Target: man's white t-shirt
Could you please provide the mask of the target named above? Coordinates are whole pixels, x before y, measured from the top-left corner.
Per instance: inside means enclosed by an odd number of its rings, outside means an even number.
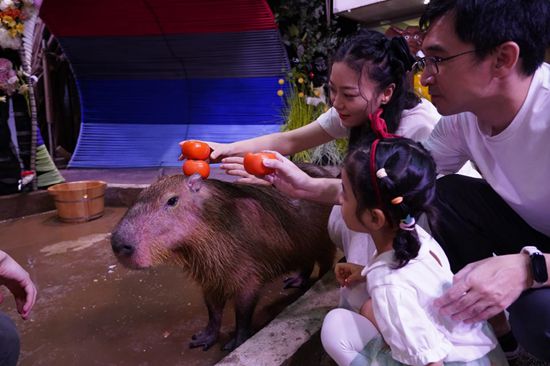
[[[481,174],[495,191],[531,226],[545,235],[550,237],[550,65],[545,63],[535,73],[525,101],[510,125],[498,135],[490,136],[480,130],[476,116],[471,113],[462,113],[457,115],[442,117],[425,144],[432,154],[437,164],[439,174],[455,173],[469,159],[475,163]]]

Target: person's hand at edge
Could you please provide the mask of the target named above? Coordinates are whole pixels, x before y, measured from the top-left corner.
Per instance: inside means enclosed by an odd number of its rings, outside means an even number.
[[[36,300],[37,291],[35,286],[31,280],[29,274],[12,258],[6,253],[0,250],[0,285],[3,285],[7,287],[13,295],[16,303],[17,310],[23,319],[27,319],[28,318]],[[0,304],[3,300],[3,297],[0,292]]]
[[[434,301],[434,306],[438,307],[442,314],[449,316],[456,321],[462,321],[466,323],[472,323],[491,318],[504,310],[518,298],[524,290],[530,288],[532,281],[528,254],[514,254],[487,258],[467,265],[454,276],[453,285],[439,298]]]

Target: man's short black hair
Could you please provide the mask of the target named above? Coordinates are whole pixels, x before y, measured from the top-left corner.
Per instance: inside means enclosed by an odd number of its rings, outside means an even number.
[[[493,51],[496,47],[505,42],[512,41],[518,44],[520,51],[521,68],[524,74],[531,76],[544,61],[545,51],[550,43],[550,0],[432,0],[426,7],[420,21],[421,29],[426,30],[430,24],[445,14],[453,14],[455,21],[455,30],[459,38],[464,42],[473,44],[476,50],[476,55],[481,58]]]

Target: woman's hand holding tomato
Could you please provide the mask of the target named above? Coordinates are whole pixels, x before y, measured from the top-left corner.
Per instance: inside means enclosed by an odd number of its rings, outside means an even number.
[[[197,160],[187,159],[183,165],[182,169],[184,174],[187,176],[190,176],[197,172],[204,179],[208,178],[210,171],[210,167],[207,161],[201,160]]]
[[[193,140],[187,140],[179,143],[181,150],[182,154],[182,158],[194,160],[205,160],[209,158],[211,150],[210,146],[206,143],[201,141]]]
[[[224,170],[226,174],[236,177],[235,182],[239,183],[260,185],[269,186],[272,184],[265,180],[248,173],[245,169],[243,165],[244,158],[237,156],[230,156],[222,159],[222,163],[219,167]]]
[[[263,163],[264,159],[276,159],[276,154],[269,152],[261,152],[257,153],[249,153],[245,154],[243,162],[245,170],[249,173],[256,176],[264,176],[273,173],[275,169],[267,168]]]
[[[299,168],[292,162],[277,152],[272,151],[275,153],[275,159],[267,159],[262,162],[267,168],[271,168],[275,170],[274,174],[269,174],[264,177],[266,181],[270,182],[272,184],[280,191],[284,193],[288,196],[296,198],[315,199],[318,194],[319,187],[316,184],[316,178],[312,178]]]

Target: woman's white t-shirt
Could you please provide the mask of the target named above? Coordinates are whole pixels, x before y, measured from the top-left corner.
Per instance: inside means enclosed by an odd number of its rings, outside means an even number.
[[[412,109],[403,110],[398,128],[395,133],[400,136],[406,137],[418,141],[424,141],[430,134],[434,127],[441,117],[436,108],[428,100],[422,99],[420,103]],[[342,125],[342,122],[334,106],[320,116],[316,121],[328,134],[334,138],[348,138],[350,129]]]

